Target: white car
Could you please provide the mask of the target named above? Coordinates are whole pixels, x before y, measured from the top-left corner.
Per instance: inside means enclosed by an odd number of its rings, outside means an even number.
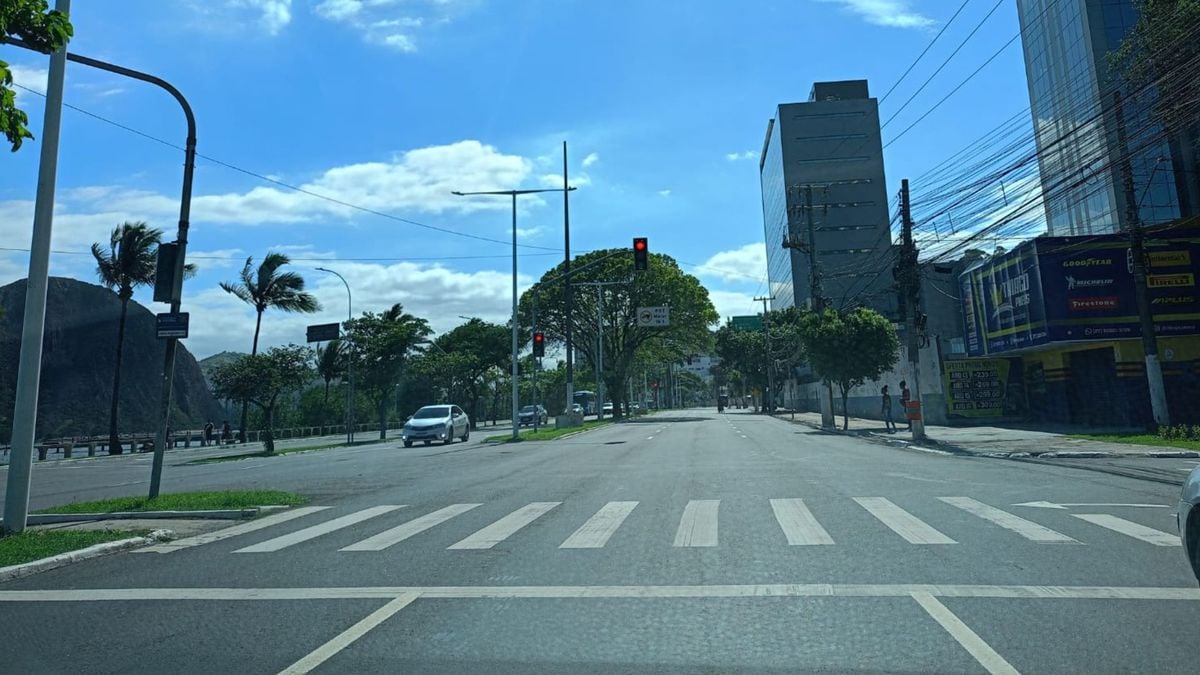
[[[470,422],[468,416],[458,405],[433,405],[420,408],[405,424],[401,434],[404,447],[411,447],[415,441],[423,441],[426,446],[437,440],[447,445],[454,442],[455,438],[460,438],[464,441],[469,440]]]
[[[1184,484],[1176,516],[1184,551],[1196,577],[1200,582],[1200,466],[1196,466],[1189,475]]]
[[[605,402],[602,407],[603,414],[611,415],[614,411],[614,407],[612,402]]]

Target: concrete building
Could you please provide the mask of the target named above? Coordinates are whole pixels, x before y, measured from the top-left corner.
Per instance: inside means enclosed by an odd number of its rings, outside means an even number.
[[[1138,20],[1133,0],[1017,0],[1048,232],[1052,237],[1114,233],[1124,224],[1127,199],[1122,185],[1123,155],[1118,143],[1116,102],[1107,59]],[[1136,101],[1123,97],[1122,108],[1131,154],[1134,200],[1141,202],[1140,220],[1151,225],[1200,214],[1200,166],[1195,149],[1196,127],[1164,139],[1162,127],[1150,114],[1152,92],[1143,92]]]
[[[780,104],[768,125],[760,160],[760,180],[772,310],[808,305],[812,296],[812,259],[816,262],[822,297],[841,309],[863,304],[890,315],[894,312],[895,302],[891,274],[891,239],[877,100],[870,97],[866,80],[814,83],[808,102]],[[810,244],[816,249],[811,256],[808,250]],[[785,249],[785,240],[793,246]]]

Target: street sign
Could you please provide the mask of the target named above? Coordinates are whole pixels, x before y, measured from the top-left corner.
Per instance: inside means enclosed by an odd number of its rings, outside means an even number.
[[[669,326],[669,306],[661,306],[657,307],[639,307],[637,310],[637,325],[640,327],[665,327]]]
[[[180,313],[161,313],[156,315],[156,334],[158,339],[173,338],[188,338],[189,317],[189,313],[182,312]]]
[[[759,315],[750,315],[746,316],[734,316],[730,319],[734,330],[743,331],[753,331],[762,330],[762,317]]]
[[[340,327],[338,323],[330,323],[328,324],[323,324],[307,326],[306,337],[306,342],[324,342],[337,339],[339,338],[339,329]]]

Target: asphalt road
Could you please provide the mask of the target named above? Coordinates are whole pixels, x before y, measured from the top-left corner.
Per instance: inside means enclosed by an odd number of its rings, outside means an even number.
[[[391,444],[210,465],[172,465],[166,473],[166,490],[255,485],[297,490],[312,497],[311,508],[224,533],[94,560],[0,585],[5,644],[2,670],[14,672],[656,672],[1196,672],[1200,594],[1175,537],[1173,509],[1179,488],[1165,482],[1070,465],[941,455],[898,449],[747,413],[668,412],[552,442],[482,446],[478,432],[469,443],[404,449]],[[58,468],[35,473],[35,492],[43,502],[141,487],[94,485],[124,477],[115,462],[96,473]],[[92,630],[64,630],[64,619]]]

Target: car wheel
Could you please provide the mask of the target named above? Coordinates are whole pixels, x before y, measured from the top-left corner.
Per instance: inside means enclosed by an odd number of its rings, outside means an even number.
[[[453,427],[451,427],[444,440],[442,445],[449,445],[453,443],[455,439],[453,432]]]
[[[405,448],[411,448],[414,442],[410,441],[404,441],[403,444]]]
[[[469,425],[464,431],[464,435],[460,438],[465,442],[469,440],[470,430]]]
[[[1200,511],[1197,510],[1198,507],[1194,507],[1188,523],[1188,540],[1190,545],[1189,558],[1192,568],[1198,582],[1200,582]]]

